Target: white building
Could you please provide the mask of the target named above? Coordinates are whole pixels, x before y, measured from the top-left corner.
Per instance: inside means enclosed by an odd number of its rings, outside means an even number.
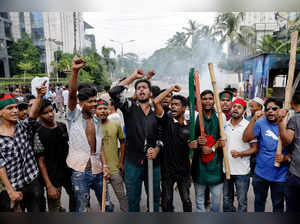
[[[84,37],[84,24],[82,16],[82,13],[78,12],[10,12],[10,15],[12,23],[12,35],[14,40],[21,39],[24,32],[28,33],[32,38],[33,42],[38,48],[42,57],[41,63],[43,64],[44,70],[49,75],[52,70],[51,65],[51,61],[55,60],[54,57],[54,51],[61,50],[65,53],[72,53],[76,51],[82,52]]]

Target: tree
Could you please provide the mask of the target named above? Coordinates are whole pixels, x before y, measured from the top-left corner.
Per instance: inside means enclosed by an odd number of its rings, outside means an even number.
[[[260,53],[281,53],[277,51],[280,49],[279,48],[282,44],[282,42],[278,40],[276,40],[271,36],[273,35],[268,34],[264,36],[262,36],[264,37],[260,40],[258,45],[257,46],[257,52]],[[287,51],[283,52],[284,53]]]
[[[188,27],[184,27],[182,28],[186,31],[185,35],[188,42],[189,39],[191,39],[191,47],[192,49],[195,43],[195,35],[199,29],[200,26],[196,21],[190,20],[188,22]]]
[[[26,71],[26,72],[31,73],[40,73],[42,67],[40,62],[41,58],[40,53],[37,47],[35,47],[31,39],[28,34],[25,33],[23,39],[19,39],[17,42],[13,42],[9,47],[8,49],[8,53],[11,57],[11,61],[10,59],[11,64],[10,69],[12,74],[20,74],[23,70],[17,65],[21,63],[19,62],[27,63],[31,63],[32,65],[31,69]]]
[[[176,32],[176,34],[171,38],[167,41],[167,46],[170,47],[186,47],[186,44],[188,39],[186,33],[182,32]]]
[[[227,41],[229,46],[228,49],[228,53],[230,56],[239,54],[238,53],[239,45],[241,45],[245,46],[251,50],[253,52],[253,48],[249,40],[251,38],[255,37],[255,30],[253,27],[247,26],[240,26],[244,18],[244,14],[243,12],[235,13],[229,12],[231,13],[224,13],[220,15],[216,18],[216,22],[215,24],[216,30],[221,32],[222,33],[220,42],[223,44]]]
[[[26,72],[27,72],[33,69],[33,64],[30,62],[25,63],[23,62],[19,62],[17,66],[21,69],[20,70],[24,71],[24,82],[25,84]]]
[[[102,53],[103,58],[103,62],[106,66],[109,74],[110,74],[110,75],[112,79],[112,75],[116,68],[116,63],[117,65],[116,59],[110,57],[111,53],[116,54],[116,52],[114,48],[108,47],[103,46],[102,49],[101,53]]]

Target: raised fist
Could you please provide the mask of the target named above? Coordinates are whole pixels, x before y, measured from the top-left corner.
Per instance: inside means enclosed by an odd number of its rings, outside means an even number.
[[[143,73],[142,69],[136,69],[134,72],[135,77],[138,79],[140,79],[144,77],[144,71]]]
[[[181,87],[179,85],[175,85],[174,84],[173,89],[175,92],[180,92],[181,91]]]
[[[72,62],[72,68],[73,70],[77,70],[77,71],[81,69],[81,68],[85,66],[85,60],[82,58],[74,58]]]

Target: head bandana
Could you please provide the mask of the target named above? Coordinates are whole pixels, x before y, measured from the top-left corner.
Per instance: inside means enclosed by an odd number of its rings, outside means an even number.
[[[230,91],[224,91],[219,94],[220,99],[230,99],[228,100],[232,101],[233,95]]]
[[[99,99],[98,105],[100,105],[109,106],[107,101],[101,99],[100,101]]]
[[[239,104],[242,105],[245,109],[247,104],[242,98],[238,98],[232,102],[232,105],[237,104]]]
[[[1,110],[5,107],[12,104],[16,104],[17,103],[15,98],[11,97],[13,96],[9,94],[4,94],[0,99],[0,110]]]

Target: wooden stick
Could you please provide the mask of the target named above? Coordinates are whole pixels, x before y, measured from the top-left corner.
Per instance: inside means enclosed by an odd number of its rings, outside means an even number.
[[[197,107],[199,118],[200,132],[201,136],[205,136],[204,127],[204,122],[202,108],[202,104],[201,99],[200,92],[199,75],[198,71],[197,70],[194,74],[195,89],[195,93],[197,102]]]
[[[291,34],[291,44],[290,59],[289,64],[288,79],[287,84],[285,90],[285,96],[284,105],[284,109],[289,110],[290,108],[290,104],[292,96],[291,94],[292,92],[293,78],[294,78],[296,59],[296,55],[298,36],[298,31],[293,31]],[[276,155],[278,155],[282,154],[282,142],[279,135],[277,148],[276,153]],[[280,167],[280,163],[274,162],[274,166],[276,167]],[[287,120],[288,116],[286,116],[284,120],[284,124],[286,125]]]
[[[106,204],[105,206],[106,198],[106,180],[103,175],[103,182],[102,197],[102,209],[101,207],[102,212],[105,212],[105,210]]]
[[[210,74],[212,84],[215,97],[217,113],[218,115],[219,124],[221,140],[225,141],[225,145],[226,146],[222,147],[223,151],[224,163],[226,178],[228,181],[230,178],[230,172],[228,159],[227,148],[226,137],[225,133],[224,128],[222,113],[220,102],[219,95],[216,85],[216,81],[212,63],[209,63],[208,66]]]

